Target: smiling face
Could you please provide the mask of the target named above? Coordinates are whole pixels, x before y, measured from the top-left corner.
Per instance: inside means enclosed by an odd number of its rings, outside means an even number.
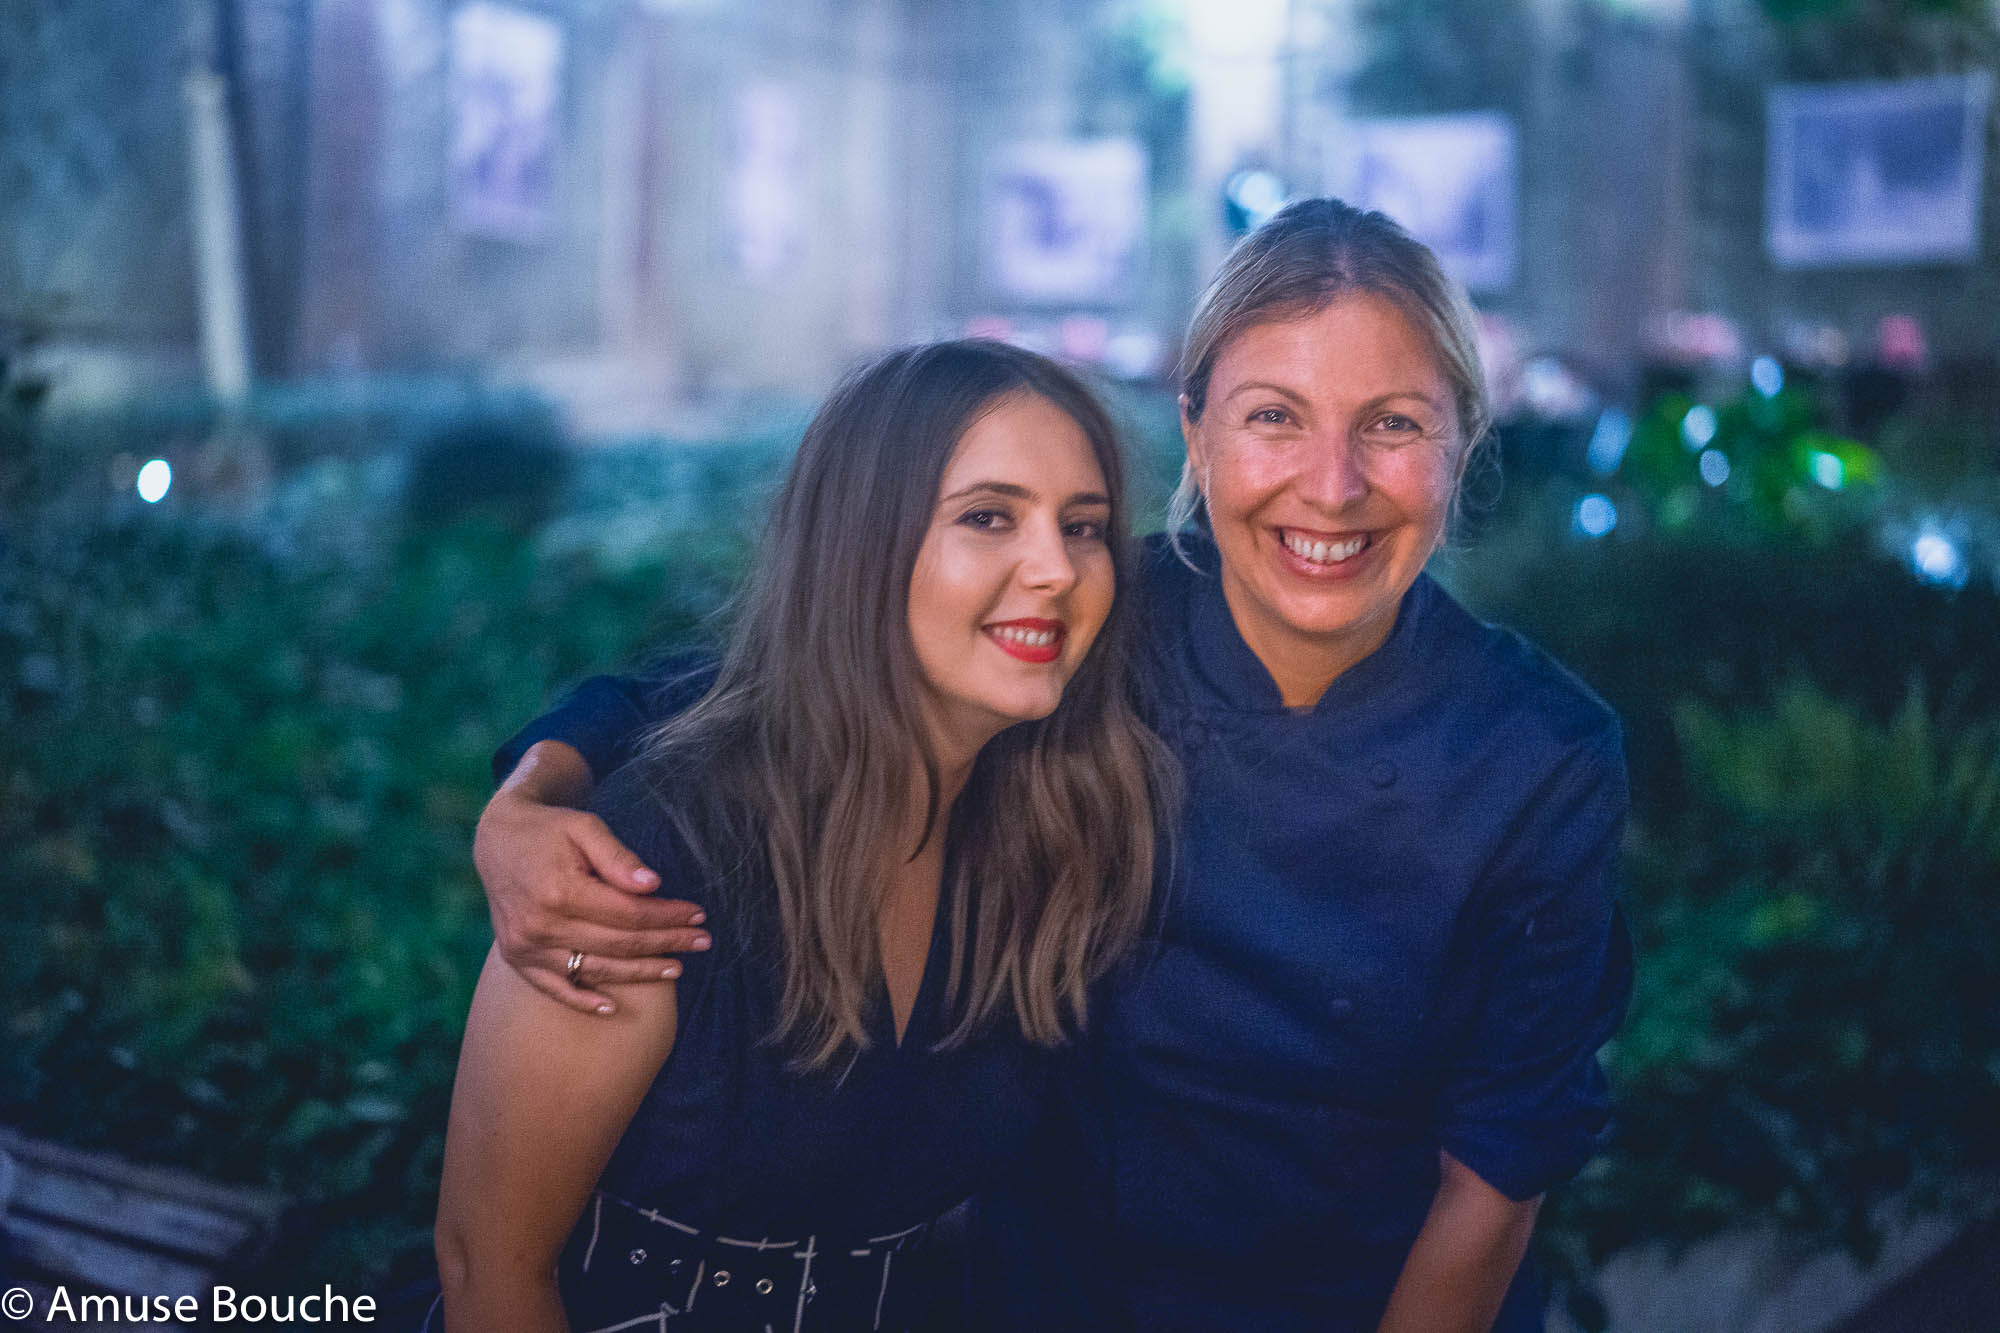
[[[1234,622],[1292,707],[1315,703],[1335,677],[1380,646],[1393,626],[1400,601],[1439,544],[1466,455],[1452,392],[1427,343],[1393,302],[1372,293],[1354,293],[1305,316],[1255,324],[1226,344],[1214,364],[1200,421],[1182,420],[1190,467],[1202,486],[1222,563],[1221,582]]]
[[[925,716],[942,756],[966,759],[1005,726],[1051,714],[1110,612],[1116,579],[1107,534],[1111,508],[1105,477],[1085,431],[1065,412],[1040,395],[1017,391],[995,402],[964,432],[945,467],[932,520],[917,557],[909,589],[908,624],[924,690]]]

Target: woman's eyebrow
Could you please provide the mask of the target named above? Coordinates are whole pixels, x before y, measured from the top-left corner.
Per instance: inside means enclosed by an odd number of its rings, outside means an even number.
[[[992,493],[1026,501],[1033,500],[1036,493],[1029,488],[1015,483],[982,480],[973,483],[942,497],[941,503],[949,503],[982,492]]]
[[[1303,397],[1296,391],[1278,383],[1266,381],[1247,381],[1236,386],[1225,396],[1224,401],[1232,400],[1243,394],[1253,392],[1266,392],[1275,393],[1294,402],[1303,402]]]
[[[1448,404],[1439,400],[1428,394],[1416,389],[1393,390],[1376,396],[1363,406],[1369,408],[1383,406],[1399,400],[1408,399],[1419,402],[1435,411],[1443,412],[1448,410]]]
[[[1025,501],[1034,501],[1038,494],[1030,488],[1015,483],[995,481],[978,481],[943,497],[939,503],[948,504],[981,493],[996,494]],[[1067,498],[1065,505],[1088,504],[1110,505],[1109,495],[1094,491],[1077,493]]]

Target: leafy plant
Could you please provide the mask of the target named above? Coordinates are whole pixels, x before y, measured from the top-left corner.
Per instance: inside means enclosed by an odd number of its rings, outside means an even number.
[[[1930,1208],[1964,1204],[1963,1183],[2000,1160],[2000,722],[1950,726],[1915,688],[1885,724],[1803,682],[1789,684],[1770,707],[1732,716],[1701,704],[1683,704],[1676,719],[1695,798],[1682,810],[1655,813],[1634,838],[1631,895],[1642,965],[1632,1014],[1612,1051],[1623,1122],[1618,1144],[1558,1204],[1573,1266],[1586,1269],[1629,1244],[1664,1237],[1684,1244],[1755,1218],[1775,1221],[1802,1246],[1839,1245],[1865,1259],[1873,1255],[1884,1206],[1896,1200]]]
[[[345,559],[343,543],[296,545],[164,508],[104,518],[42,507],[0,547],[0,793],[0,880],[9,886],[9,910],[0,920],[0,966],[11,982],[0,1002],[0,1118],[27,1132],[281,1190],[306,1211],[275,1263],[296,1278],[366,1285],[394,1255],[426,1247],[446,1100],[466,1002],[487,938],[484,905],[469,863],[470,830],[488,789],[489,748],[568,679],[694,635],[727,589],[741,543],[718,539],[666,545],[606,563],[585,546],[544,547],[486,521],[398,530],[393,506],[349,512],[335,494],[321,518],[388,534],[365,563]]]
[[[1875,451],[1826,429],[1811,393],[1790,385],[1771,395],[1752,390],[1714,407],[1679,391],[1661,394],[1637,420],[1618,474],[1660,526],[1684,528],[1705,513],[1721,512],[1771,536],[1793,535],[1822,541],[1866,518],[1881,472]]]

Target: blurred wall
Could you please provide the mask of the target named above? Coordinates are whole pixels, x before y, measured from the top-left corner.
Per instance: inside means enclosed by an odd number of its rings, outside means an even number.
[[[1846,332],[1861,357],[1873,356],[1873,330],[1886,315],[1917,315],[1941,360],[1978,362],[1991,374],[2000,368],[2000,142],[2000,96],[1996,96],[1981,146],[1986,158],[1978,262],[1785,270],[1772,263],[1764,246],[1765,93],[1771,84],[1894,79],[2000,68],[2000,7],[1992,8],[1984,25],[1951,16],[1948,5],[1887,16],[1834,33],[1805,26],[1791,33],[1772,28],[1752,0],[1703,0],[1682,47],[1699,101],[1690,168],[1698,190],[1690,269],[1690,303],[1734,314],[1752,337],[1776,346],[1789,322],[1823,322]]]
[[[318,0],[298,11],[311,22],[309,121],[288,143],[305,162],[305,199],[298,267],[297,332],[277,373],[359,369],[426,371],[595,346],[601,340],[598,271],[605,259],[601,194],[607,169],[604,124],[608,83],[592,73],[606,62],[620,32],[609,6],[577,6],[563,15],[555,173],[547,223],[523,238],[473,234],[453,224],[448,165],[452,129],[447,0]],[[282,219],[253,218],[252,232],[282,231]],[[238,12],[253,12],[269,0],[239,0]]]
[[[152,376],[187,377],[195,372],[194,306],[186,192],[187,161],[180,82],[180,20],[174,6],[79,0],[72,4],[0,4],[0,358],[52,336],[70,344],[74,363],[114,391]]]
[[[255,369],[260,377],[473,370],[542,385],[576,406],[587,429],[653,428],[763,397],[814,397],[852,360],[888,344],[982,327],[1060,347],[1070,324],[1151,338],[1164,366],[1198,287],[1227,243],[1219,181],[1242,165],[1272,167],[1295,192],[1320,191],[1346,117],[1498,110],[1517,125],[1520,232],[1515,277],[1478,300],[1513,324],[1524,347],[1589,361],[1609,389],[1628,388],[1676,310],[1725,315],[1754,350],[1777,346],[1795,324],[1834,324],[1864,353],[1883,315],[1915,314],[1939,357],[1989,372],[2000,357],[2000,172],[1988,162],[1981,259],[1972,264],[1781,271],[1763,247],[1764,105],[1771,83],[1951,72],[2000,64],[2000,28],[1923,13],[1864,29],[1774,25],[1756,0],[1242,0],[510,0],[507,9],[553,22],[561,41],[548,217],[520,234],[485,234],[453,219],[451,22],[469,0],[69,0],[0,5],[0,349],[26,342],[62,345],[70,378],[112,390],[162,378],[193,381],[198,344],[188,203],[183,19],[213,13],[231,93]],[[991,153],[1008,141],[1130,135],[1147,153],[1146,265],[1133,291],[1071,307],[1001,297],[983,269],[982,188]]]

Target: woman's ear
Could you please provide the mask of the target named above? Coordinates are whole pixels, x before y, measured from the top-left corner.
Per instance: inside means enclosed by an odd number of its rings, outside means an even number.
[[[1184,393],[1178,397],[1179,422],[1185,450],[1188,475],[1196,477],[1206,477],[1206,461],[1204,449],[1199,439],[1199,423],[1190,416],[1190,404],[1188,396]]]
[[[1460,447],[1454,475],[1454,491],[1462,484],[1472,458],[1482,442],[1479,438],[1464,439]],[[1457,432],[1462,436],[1464,431],[1461,425]]]

